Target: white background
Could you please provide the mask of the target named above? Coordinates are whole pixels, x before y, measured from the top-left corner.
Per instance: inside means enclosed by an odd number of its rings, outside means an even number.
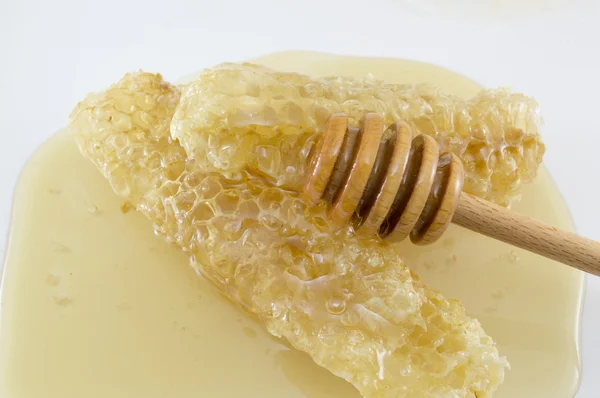
[[[580,233],[600,241],[600,176],[600,74],[600,6],[598,1],[538,0],[514,0],[389,0],[221,1],[150,0],[138,2],[119,0],[88,1],[66,0],[0,0],[0,236],[4,235],[8,227],[12,190],[21,168],[34,149],[65,124],[72,107],[89,92],[101,90],[129,71],[140,69],[162,73],[168,81],[223,61],[240,61],[275,51],[293,49],[313,50],[346,54],[410,58],[439,64],[467,75],[488,86],[509,86],[539,99],[546,124],[543,133],[548,148],[545,162],[567,200]],[[594,398],[600,395],[600,278],[588,277],[583,326],[583,382],[578,397]],[[0,238],[0,257],[6,247]]]

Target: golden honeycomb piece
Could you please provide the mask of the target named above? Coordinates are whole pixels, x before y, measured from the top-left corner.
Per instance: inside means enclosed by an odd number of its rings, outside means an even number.
[[[349,125],[356,127],[367,111],[382,114],[387,125],[402,119],[416,132],[429,135],[436,139],[442,152],[450,151],[461,157],[466,173],[464,191],[502,205],[508,204],[517,195],[520,184],[534,179],[545,149],[537,130],[541,122],[537,103],[526,96],[503,89],[483,90],[474,98],[467,100],[442,93],[439,89],[427,84],[408,85],[390,84],[370,78],[329,77],[314,78],[294,73],[280,73],[259,65],[226,63],[205,71],[194,81],[182,88],[182,96],[171,125],[171,133],[203,170],[219,172],[232,178],[244,169],[265,177],[277,185],[296,189],[305,172],[306,158],[317,135],[322,131],[329,115],[342,112],[349,115]]]

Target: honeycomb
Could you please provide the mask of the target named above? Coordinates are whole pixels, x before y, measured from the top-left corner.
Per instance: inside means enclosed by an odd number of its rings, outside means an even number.
[[[512,139],[506,131],[502,138],[489,138],[487,129],[464,128],[465,119],[474,117],[499,124],[502,119],[484,109],[529,109],[530,102],[523,98],[523,104],[504,92],[484,93],[472,102],[451,105],[449,97],[426,96],[424,87],[403,88],[365,81],[334,79],[318,84],[297,75],[275,75],[259,67],[226,67],[208,72],[190,86],[176,87],[164,81],[160,75],[140,72],[128,75],[104,92],[90,96],[75,107],[69,127],[83,155],[90,159],[108,180],[116,193],[152,221],[155,231],[190,254],[192,266],[212,282],[230,299],[263,322],[269,332],[308,354],[319,365],[351,383],[367,398],[430,397],[490,397],[502,382],[508,365],[478,321],[467,316],[461,304],[426,286],[403,262],[398,246],[373,238],[358,238],[350,228],[337,228],[327,221],[325,205],[307,206],[292,188],[302,172],[300,159],[305,157],[310,137],[326,117],[307,103],[314,97],[324,112],[341,104],[356,118],[360,110],[377,105],[379,110],[387,110],[382,94],[376,98],[368,95],[379,87],[405,94],[395,102],[398,115],[387,112],[389,119],[421,108],[420,114],[435,113],[435,123],[446,127],[436,138],[463,154],[464,162],[476,162],[482,151],[481,145]],[[541,146],[531,128],[520,133],[519,146],[496,160],[494,171],[512,178],[510,184],[492,183],[497,192],[509,192],[519,178],[531,178]],[[270,110],[249,113],[268,95],[276,116],[274,120]],[[440,111],[441,103],[451,108],[470,109],[473,103],[480,104],[477,110],[454,116],[450,110]],[[472,180],[482,179],[485,173],[474,167],[467,169]],[[422,118],[411,118],[422,129],[434,128]],[[298,103],[284,100],[304,92],[306,99]],[[507,173],[513,163],[531,168]],[[254,86],[247,83],[262,74],[268,77]],[[171,136],[171,129],[194,157],[190,157],[179,141]],[[248,107],[225,108],[245,101]],[[471,141],[481,148],[471,155]],[[490,195],[491,189],[480,189],[479,195]],[[233,84],[238,77],[244,85]],[[352,96],[359,99],[341,101]]]
[[[508,205],[517,194],[520,184],[534,178],[545,148],[538,133],[538,127],[541,123],[537,103],[524,95],[510,92],[506,89],[484,90],[470,100],[444,94],[437,88],[427,84],[409,85],[388,84],[371,78],[328,77],[315,79],[294,73],[281,73],[253,64],[222,64],[201,74],[198,79],[182,89],[181,101],[172,120],[171,133],[203,170],[218,172],[234,179],[244,170],[268,179],[275,185],[297,190],[304,173],[305,159],[318,132],[322,131],[327,118],[331,113],[344,112],[349,115],[351,125],[357,126],[366,112],[376,112],[385,116],[387,124],[403,119],[418,133],[430,135],[436,139],[442,151],[451,151],[461,158],[466,169],[465,191],[502,205]]]

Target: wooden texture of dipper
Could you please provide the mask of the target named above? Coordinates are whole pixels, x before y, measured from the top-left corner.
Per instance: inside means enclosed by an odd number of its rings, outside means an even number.
[[[450,152],[440,154],[437,142],[428,135],[415,135],[406,123],[398,122],[386,127],[381,116],[375,113],[366,113],[360,128],[349,128],[347,114],[335,114],[329,117],[326,130],[313,149],[303,195],[311,204],[324,200],[329,204],[328,217],[334,222],[340,224],[351,222],[358,234],[377,234],[384,239],[401,240],[409,236],[413,243],[423,245],[435,242],[443,233],[451,222],[473,231],[560,262],[591,274],[600,275],[600,243],[591,240],[570,232],[562,231],[539,221],[463,192],[464,170],[460,159]]]

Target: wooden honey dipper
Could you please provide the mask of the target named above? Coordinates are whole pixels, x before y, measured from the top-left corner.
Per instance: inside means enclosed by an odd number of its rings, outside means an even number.
[[[376,113],[366,113],[361,129],[348,129],[348,115],[338,114],[330,115],[325,132],[317,142],[311,153],[303,197],[314,205],[323,199],[329,204],[328,217],[334,222],[340,224],[352,222],[357,233],[363,235],[378,235],[385,239],[402,240],[409,236],[413,243],[423,245],[435,242],[444,232],[451,222],[487,236],[566,264],[594,275],[600,275],[600,243],[553,227],[463,192],[464,171],[460,158],[449,152],[440,154],[437,142],[428,135],[414,135],[407,123],[397,122],[384,129],[384,119]]]

